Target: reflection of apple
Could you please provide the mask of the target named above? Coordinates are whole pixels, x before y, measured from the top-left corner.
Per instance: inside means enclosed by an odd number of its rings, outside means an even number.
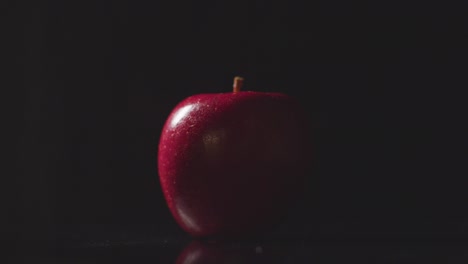
[[[310,161],[309,135],[304,114],[299,105],[294,99],[284,94],[247,91],[239,91],[242,82],[242,78],[236,77],[233,93],[201,94],[188,97],[177,105],[166,121],[160,139],[158,157],[158,168],[163,191],[169,208],[179,225],[186,231],[195,236],[238,236],[262,232],[270,228],[281,219],[302,188],[307,165]]]
[[[205,243],[198,241],[193,241],[180,253],[176,261],[176,264],[216,264],[239,263],[245,264],[256,263],[254,264],[263,263],[272,263],[271,257],[266,255],[263,251],[261,247],[250,246],[232,245],[225,244]]]

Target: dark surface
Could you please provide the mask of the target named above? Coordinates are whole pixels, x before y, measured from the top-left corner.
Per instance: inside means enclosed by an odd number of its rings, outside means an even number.
[[[2,127],[9,134],[3,138],[14,144],[13,149],[5,149],[12,162],[6,161],[1,180],[2,215],[0,222],[1,240],[13,249],[61,243],[85,235],[84,241],[101,241],[117,239],[121,234],[134,233],[137,240],[149,230],[153,238],[184,236],[169,213],[161,192],[156,167],[156,150],[163,123],[176,103],[193,94],[231,90],[233,75],[245,76],[245,89],[282,92],[299,97],[316,129],[311,137],[316,141],[317,169],[309,178],[307,198],[299,202],[282,229],[309,237],[332,234],[341,237],[352,234],[389,234],[399,237],[415,233],[415,237],[435,237],[439,234],[467,235],[467,147],[466,100],[468,48],[467,22],[462,1],[314,1],[308,6],[300,1],[214,1],[190,3],[151,1],[96,1],[92,3],[53,0],[45,1],[2,1],[1,8],[3,49],[1,86],[4,99],[13,103],[4,105],[8,117]],[[315,252],[327,261],[329,255],[311,245],[311,250],[293,251],[310,256]],[[148,246],[144,254],[164,254],[165,250]],[[430,254],[446,254],[443,248],[420,249]],[[138,257],[140,249],[128,248],[126,258]],[[183,246],[177,244],[168,258],[170,263]],[[98,249],[96,254],[113,257],[113,250]],[[83,249],[66,256],[72,257],[95,252]],[[350,248],[336,247],[328,249],[348,252]],[[329,253],[336,258],[347,254]]]
[[[357,263],[465,263],[468,259],[468,253],[466,239],[451,235],[439,235],[431,238],[425,237],[408,236],[403,239],[394,237],[390,234],[368,235],[356,234],[345,237],[325,237],[277,236],[264,239],[245,241],[226,241],[192,240],[185,236],[155,237],[149,234],[134,236],[127,234],[116,239],[116,231],[104,240],[83,241],[70,247],[70,244],[47,250],[22,251],[21,254],[7,255],[8,259],[7,263],[154,263],[196,264],[261,263]]]

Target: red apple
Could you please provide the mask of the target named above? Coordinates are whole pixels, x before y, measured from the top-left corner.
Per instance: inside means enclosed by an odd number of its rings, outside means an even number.
[[[284,94],[248,91],[239,91],[243,78],[235,77],[234,92],[210,94],[201,94],[190,96],[178,104],[170,114],[163,128],[158,148],[158,167],[161,185],[168,206],[177,223],[187,232],[196,237],[214,236],[223,237],[250,235],[264,232],[275,226],[285,214],[303,188],[308,165],[311,161],[310,135],[304,112],[296,100]]]

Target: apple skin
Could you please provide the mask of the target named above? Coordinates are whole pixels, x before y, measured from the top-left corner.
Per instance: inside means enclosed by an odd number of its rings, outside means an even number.
[[[170,114],[162,130],[158,151],[158,168],[161,185],[168,207],[179,226],[194,237],[240,237],[261,234],[270,230],[284,217],[291,206],[304,190],[304,182],[311,161],[310,130],[303,110],[297,100],[285,94],[247,91],[229,93],[201,94],[188,97],[177,105]]]

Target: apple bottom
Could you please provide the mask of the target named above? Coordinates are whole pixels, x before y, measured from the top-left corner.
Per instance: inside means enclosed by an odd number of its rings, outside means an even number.
[[[269,232],[286,216],[290,206],[301,192],[303,182],[297,174],[304,173],[300,170],[291,172],[290,166],[281,167],[272,165],[267,167],[242,169],[228,168],[217,174],[206,174],[218,176],[209,178],[200,175],[200,181],[175,181],[169,189],[174,192],[168,195],[173,198],[170,207],[172,213],[179,225],[187,232],[196,237],[228,238],[245,237],[256,237]]]

